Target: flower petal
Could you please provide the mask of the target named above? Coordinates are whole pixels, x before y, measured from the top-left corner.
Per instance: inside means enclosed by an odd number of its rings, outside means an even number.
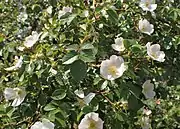
[[[42,123],[44,128],[42,129],[54,129],[54,125],[55,127],[54,123],[50,122],[49,120],[44,118],[43,120],[42,118]]]
[[[16,92],[12,89],[14,88],[5,88],[4,92],[4,96],[6,100],[11,100],[16,98]]]
[[[42,123],[38,121],[39,122],[37,122],[33,125],[32,125],[30,129],[43,129],[43,124]]]
[[[83,98],[85,99],[83,99],[86,104],[86,105],[90,105],[89,104],[95,96],[95,93],[89,93],[88,95]]]

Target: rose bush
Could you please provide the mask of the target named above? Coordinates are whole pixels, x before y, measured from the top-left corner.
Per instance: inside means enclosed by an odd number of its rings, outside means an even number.
[[[0,102],[0,128],[5,129],[85,129],[151,129],[175,129],[180,128],[180,110],[179,106],[180,98],[180,17],[180,0],[71,0],[1,0],[0,3]]]

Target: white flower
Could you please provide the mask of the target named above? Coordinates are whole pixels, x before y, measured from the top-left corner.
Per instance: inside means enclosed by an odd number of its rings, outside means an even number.
[[[143,33],[150,35],[154,32],[154,26],[147,21],[146,19],[142,20],[142,18],[139,22],[139,30]]]
[[[142,117],[141,124],[142,129],[150,129],[151,127],[151,125],[149,117]]]
[[[124,61],[122,57],[114,55],[113,54],[110,58],[110,60],[108,59],[104,61],[102,61],[100,69],[100,73],[102,76],[104,78],[108,80],[114,80],[122,76],[124,72],[126,69],[125,64],[124,66]]]
[[[50,6],[46,9],[46,11],[48,14],[52,14],[52,8],[54,7]]]
[[[152,90],[154,90],[154,86],[151,82],[150,84],[150,80],[149,80],[145,81],[145,82],[142,87],[143,87],[142,93],[145,95],[146,99],[150,99],[154,98],[154,97],[156,93]]]
[[[71,7],[63,7],[62,10],[59,11],[58,17],[59,19],[64,15],[67,13],[72,13],[72,9],[74,8]]]
[[[97,113],[92,112],[87,114],[86,114],[82,120],[81,121],[78,127],[78,129],[103,129],[103,123],[104,123],[101,119],[100,117],[99,119],[99,114]]]
[[[149,41],[146,45],[147,49],[147,52],[148,56],[149,56],[154,60],[161,62],[164,62],[165,61],[164,57],[165,59],[165,53],[162,51],[160,51],[160,45],[158,44],[151,45],[151,44]]]
[[[157,8],[157,4],[155,4],[155,0],[141,0],[140,4],[139,5],[144,11],[148,11],[152,12]]]
[[[84,100],[80,101],[81,104],[82,102],[82,106],[84,104],[89,105],[89,104],[95,96],[95,93],[90,92],[87,96],[85,96],[83,91],[81,90],[75,90],[74,93],[80,98]]]
[[[25,21],[28,17],[27,13],[25,12],[21,12],[19,15],[17,20],[20,22],[25,22]]]
[[[42,119],[42,122],[39,121],[37,122],[33,125],[32,125],[30,129],[54,129],[54,127],[55,125],[47,119],[43,118],[45,119]]]
[[[24,101],[26,94],[25,88],[24,87],[22,88],[6,88],[4,91],[4,96],[6,100],[14,100],[12,104],[12,106],[15,106],[13,107],[18,106]]]
[[[143,115],[144,114],[148,116],[153,113],[152,112],[152,111],[148,109],[144,109],[143,111]]]
[[[120,38],[116,38],[115,40],[115,44],[113,44],[111,45],[113,49],[120,52],[120,51],[124,51],[125,50],[124,43],[123,44],[124,40],[121,36]]]
[[[32,31],[32,35],[29,36],[25,38],[24,46],[28,48],[30,48],[38,41],[41,34],[41,32],[39,35],[36,31]]]
[[[15,65],[11,67],[5,68],[6,71],[10,71],[19,69],[19,67],[20,69],[23,63],[23,57],[21,55],[19,59],[16,55],[15,57]]]

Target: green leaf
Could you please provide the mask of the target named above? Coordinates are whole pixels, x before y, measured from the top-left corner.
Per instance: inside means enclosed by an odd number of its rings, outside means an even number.
[[[1,43],[4,39],[4,36],[0,34],[0,41]]]
[[[70,25],[72,21],[76,18],[77,15],[76,14],[72,14],[67,17],[68,18],[62,19],[64,25],[65,24],[67,23],[67,25]]]
[[[46,105],[44,108],[45,111],[51,111],[56,109],[56,108],[53,104],[49,103],[51,104]]]
[[[45,94],[43,93],[41,93],[38,99],[39,104],[43,106],[44,105],[46,104],[47,100],[47,98]]]
[[[55,100],[61,100],[65,98],[66,96],[66,90],[62,89],[58,89],[54,91],[51,98]]]
[[[71,64],[78,59],[78,55],[77,55],[73,57],[63,63],[64,64]]]
[[[137,111],[143,106],[143,103],[133,95],[130,95],[128,101],[128,106],[130,110]]]
[[[54,7],[57,6],[57,0],[48,0],[49,4]]]
[[[73,52],[70,52],[64,56],[62,60],[63,62],[63,64],[70,64],[74,62],[74,61],[78,59],[78,57],[77,53],[72,51]]]
[[[80,81],[81,80],[86,76],[87,70],[87,66],[82,60],[79,60],[75,61],[72,65],[71,63],[70,71],[72,76],[76,81]]]
[[[132,39],[124,39],[124,44],[126,48],[129,48],[134,45],[139,45],[137,41]],[[133,46],[136,47],[138,46]]]
[[[118,15],[115,10],[111,9],[109,9],[108,11],[107,9],[107,13],[109,16],[109,20],[114,23],[117,24],[118,22]]]
[[[71,50],[69,51],[73,50],[77,51],[79,49],[79,45],[77,44],[73,44],[68,46],[67,45],[66,50]]]
[[[92,44],[88,43],[86,43],[87,44],[84,44],[81,46],[81,50],[90,49],[94,49],[94,46]]]
[[[85,62],[94,62],[95,60],[95,56],[94,51],[89,49],[90,50],[85,50],[80,52],[79,59],[83,60]]]

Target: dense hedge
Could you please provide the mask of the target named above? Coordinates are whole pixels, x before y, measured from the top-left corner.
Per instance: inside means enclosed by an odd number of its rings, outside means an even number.
[[[77,0],[1,0],[0,3],[0,106],[0,128],[5,129],[24,129],[28,128],[35,129],[91,129],[136,129],[140,128],[147,129],[151,128],[156,129],[175,129],[180,128],[180,97],[180,10],[180,0]],[[45,128],[46,124],[50,126]]]

